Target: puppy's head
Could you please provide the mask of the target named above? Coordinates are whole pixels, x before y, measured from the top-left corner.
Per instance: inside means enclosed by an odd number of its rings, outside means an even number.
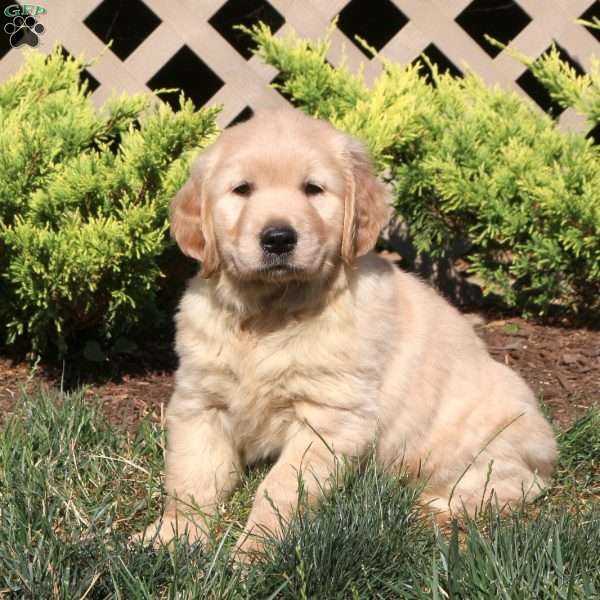
[[[260,113],[249,121],[226,130],[215,143],[202,153],[193,165],[191,177],[174,199],[171,209],[172,233],[183,252],[201,261],[203,277],[209,277],[224,268],[237,279],[277,283],[293,280],[307,281],[325,277],[342,261],[349,263],[372,248],[388,215],[385,187],[374,175],[371,159],[362,144],[335,129],[328,123],[310,118],[298,111],[288,109]]]

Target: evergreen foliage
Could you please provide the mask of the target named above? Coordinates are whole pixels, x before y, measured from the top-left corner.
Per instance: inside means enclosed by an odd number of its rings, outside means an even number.
[[[142,95],[112,97],[97,111],[81,75],[84,64],[55,50],[48,58],[30,51],[24,69],[0,86],[0,342],[38,353],[63,355],[73,341],[87,342],[88,357],[102,357],[101,349],[127,348],[129,341],[171,313],[160,293],[182,279],[166,230],[168,202],[185,179],[192,156],[215,137],[217,107],[198,110],[182,98],[180,111]],[[281,72],[281,90],[306,112],[332,121],[338,127],[366,141],[394,190],[394,205],[420,252],[441,256],[459,240],[467,245],[468,267],[487,292],[495,292],[527,315],[595,313],[600,307],[600,150],[581,135],[561,133],[552,120],[512,93],[488,87],[473,73],[460,80],[438,74],[432,64],[434,86],[428,84],[420,66],[403,66],[384,59],[382,75],[368,86],[361,72],[353,73],[344,62],[334,70],[326,61],[330,31],[323,40],[309,41],[293,35],[276,39],[265,25],[249,30],[258,46],[257,53]],[[553,51],[528,65],[560,104],[578,109],[594,124],[600,120],[600,85],[597,61],[590,75],[578,76]]]
[[[73,58],[65,58],[58,48],[47,58],[36,52],[28,53],[25,67],[13,78],[0,86],[0,310],[1,336],[7,344],[22,342],[29,351],[65,353],[71,340],[91,327],[103,345],[111,346],[138,326],[161,317],[155,300],[163,277],[168,275],[159,263],[170,242],[166,233],[168,202],[187,177],[190,158],[216,133],[215,119],[218,109],[213,108],[196,111],[190,101],[181,100],[181,109],[175,112],[167,105],[142,95],[111,97],[99,111],[94,108],[86,84],[80,80],[85,65]]]
[[[561,59],[560,52],[557,47],[553,44],[549,51],[533,60],[526,55],[491,38],[486,36],[490,43],[508,51],[515,58],[519,60],[529,68],[534,75],[545,87],[553,99],[564,109],[573,108],[587,119],[591,127],[600,124],[600,62],[597,56],[591,56],[591,68],[589,73],[581,75],[570,65]],[[579,24],[591,29],[600,30],[600,20],[596,16],[592,21],[578,20]]]
[[[470,271],[483,285],[485,293],[499,293],[508,305],[516,306],[526,315],[594,313],[600,306],[600,150],[581,135],[561,133],[550,118],[513,93],[487,86],[472,72],[459,79],[439,74],[432,64],[434,86],[428,84],[419,67],[396,64],[382,57],[383,72],[370,87],[360,73],[352,73],[344,63],[334,70],[325,60],[331,32],[317,42],[301,39],[292,33],[285,37],[274,37],[266,25],[259,25],[248,31],[257,45],[256,54],[280,71],[280,91],[292,97],[296,105],[310,114],[331,120],[336,126],[367,141],[381,170],[388,175],[395,194],[394,205],[420,252],[441,256],[457,241],[467,242]],[[576,76],[554,51],[531,67],[558,100],[571,105],[597,120],[600,98],[597,69],[584,79]]]

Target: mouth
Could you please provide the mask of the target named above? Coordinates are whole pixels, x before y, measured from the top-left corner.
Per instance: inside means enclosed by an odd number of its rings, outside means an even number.
[[[294,266],[286,264],[280,264],[278,265],[268,265],[260,268],[259,271],[262,272],[272,273],[287,272],[292,272],[296,269]]]
[[[277,282],[288,281],[298,279],[305,279],[306,275],[306,269],[294,263],[292,253],[276,255],[265,253],[263,257],[263,264],[258,267],[254,272],[256,277],[265,281]]]
[[[302,268],[286,262],[278,262],[274,264],[267,264],[262,266],[256,271],[257,275],[270,279],[293,278],[301,278],[305,270]]]

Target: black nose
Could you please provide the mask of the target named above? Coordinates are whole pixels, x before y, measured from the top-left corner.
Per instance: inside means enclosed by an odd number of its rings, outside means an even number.
[[[279,255],[291,252],[294,248],[297,242],[297,233],[291,226],[271,226],[262,231],[260,239],[260,244],[265,252]]]

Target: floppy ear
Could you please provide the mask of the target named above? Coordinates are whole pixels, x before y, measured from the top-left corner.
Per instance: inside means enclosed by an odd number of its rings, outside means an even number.
[[[369,154],[363,144],[349,137],[346,153],[347,168],[346,179],[346,191],[343,236],[342,241],[342,259],[349,264],[357,257],[364,255],[374,247],[376,243],[381,230],[390,217],[389,194],[384,184],[376,177],[373,163]]]
[[[211,276],[219,269],[219,259],[211,214],[205,194],[199,193],[198,188],[201,184],[196,176],[197,169],[193,168],[194,174],[177,193],[171,204],[170,211],[171,234],[184,254],[202,262],[201,276],[207,278]]]

